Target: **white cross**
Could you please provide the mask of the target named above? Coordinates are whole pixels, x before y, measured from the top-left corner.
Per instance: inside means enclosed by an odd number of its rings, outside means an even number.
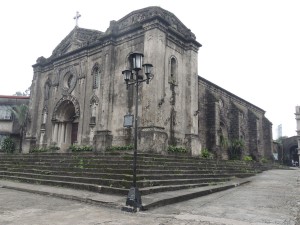
[[[76,15],[73,19],[77,20],[76,21],[76,27],[78,27],[78,21],[81,16],[77,10]]]

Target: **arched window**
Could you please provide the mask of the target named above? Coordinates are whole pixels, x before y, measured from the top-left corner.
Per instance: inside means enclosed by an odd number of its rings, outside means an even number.
[[[100,71],[101,73],[99,66],[97,65],[95,65],[92,72],[93,80],[93,88],[95,89],[99,87],[100,81]]]
[[[170,63],[168,64],[170,64],[169,69],[170,73],[169,71],[169,80],[168,78],[169,83],[176,85],[178,81],[177,76],[177,68],[178,64],[177,66],[177,61],[175,57],[173,55],[170,59]]]

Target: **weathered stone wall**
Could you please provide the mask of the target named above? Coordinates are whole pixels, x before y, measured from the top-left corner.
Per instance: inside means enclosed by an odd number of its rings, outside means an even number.
[[[139,140],[140,148],[146,150],[150,146],[152,142],[159,139],[158,151],[166,150],[167,145],[176,145],[188,147],[195,154],[199,154],[201,149],[197,129],[198,123],[197,118],[193,113],[198,110],[197,59],[197,50],[201,45],[195,41],[193,34],[172,14],[158,7],[152,7],[132,12],[118,21],[112,21],[108,30],[104,33],[96,31],[92,31],[76,27],[60,44],[53,52],[52,56],[46,59],[41,56],[34,66],[34,78],[31,92],[34,97],[30,104],[30,109],[35,118],[27,132],[28,140],[36,139],[37,144],[47,146],[58,143],[62,150],[66,150],[71,143],[71,127],[76,123],[78,128],[77,133],[77,143],[81,145],[91,144],[99,146],[106,137],[111,139],[110,144],[115,145],[125,145],[132,142],[133,128],[123,128],[123,116],[127,113],[135,113],[135,93],[133,85],[127,91],[122,76],[122,71],[130,66],[129,57],[132,52],[140,52],[144,54],[144,61],[154,65],[154,77],[149,85],[143,84],[139,87],[139,97],[138,101],[139,113],[139,127],[147,127],[148,131],[142,129],[140,134],[145,134],[147,138],[142,135]],[[94,87],[94,71],[96,67],[99,74],[98,87]],[[170,63],[174,61],[176,69],[171,68]],[[77,40],[83,41],[80,45]]]
[[[238,140],[242,141],[244,144],[242,155],[250,155],[256,159],[263,157],[272,158],[272,133],[271,129],[272,125],[264,116],[265,112],[261,109],[242,99],[201,77],[199,77],[199,127],[199,133],[201,136],[202,147],[211,151],[219,158],[228,159],[228,149],[233,141]]]
[[[274,153],[273,146],[272,142],[273,144],[272,128],[272,124],[267,118],[263,117],[262,122],[263,130],[262,128],[263,134],[263,141],[264,157],[270,159],[274,158],[273,153],[272,155],[273,151]]]
[[[134,52],[144,53],[144,63],[153,63],[153,78],[148,86],[145,82],[139,86],[138,107],[138,126],[138,145],[140,151],[148,151],[165,152],[169,144],[184,147],[189,150],[192,155],[199,155],[203,147],[213,151],[219,158],[228,158],[227,150],[222,144],[224,140],[241,139],[245,142],[244,155],[252,154],[253,150],[265,156],[262,147],[267,145],[267,139],[272,136],[264,133],[264,129],[269,129],[268,121],[262,122],[264,117],[264,111],[225,90],[198,76],[197,53],[200,46],[194,34],[171,13],[158,7],[151,7],[134,11],[118,21],[112,21],[106,32],[90,30],[75,27],[70,33],[54,50],[49,58],[39,57],[34,67],[34,73],[31,90],[32,98],[30,104],[30,110],[33,120],[28,126],[27,137],[29,145],[48,146],[57,145],[65,152],[71,144],[88,145],[93,145],[96,151],[104,151],[109,147],[127,145],[133,142],[133,128],[123,128],[124,115],[128,113],[135,114],[135,105],[136,94],[134,85],[130,85],[127,90],[122,75],[122,71],[130,67],[130,55]],[[263,137],[260,144],[259,137]],[[143,75],[141,70],[138,75]]]

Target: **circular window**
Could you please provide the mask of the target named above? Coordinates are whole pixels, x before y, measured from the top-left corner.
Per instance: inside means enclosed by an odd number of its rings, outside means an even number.
[[[63,80],[63,85],[65,89],[69,89],[71,87],[72,81],[74,77],[71,73],[66,73]]]
[[[65,74],[62,81],[63,81],[62,83],[63,89],[64,91],[68,91],[70,93],[74,88],[76,84],[76,77],[71,73],[69,72]]]
[[[67,83],[67,87],[70,88],[74,77],[72,74],[68,77]]]

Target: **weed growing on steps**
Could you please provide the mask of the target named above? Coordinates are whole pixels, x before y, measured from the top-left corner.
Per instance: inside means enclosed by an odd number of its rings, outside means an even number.
[[[186,148],[182,147],[175,146],[171,145],[169,145],[168,148],[168,152],[175,153],[187,153],[188,151]]]

